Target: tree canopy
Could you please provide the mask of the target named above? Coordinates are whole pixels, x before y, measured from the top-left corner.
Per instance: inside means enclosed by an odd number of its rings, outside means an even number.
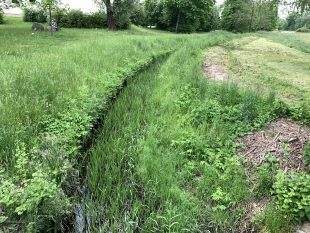
[[[226,0],[224,4],[224,9],[222,15],[222,25],[223,29],[230,31],[239,32],[244,32],[262,30],[272,30],[277,27],[278,17],[278,10],[279,0]]]
[[[145,0],[145,9],[147,16],[147,20],[150,25],[156,25],[158,28],[178,32],[210,31],[213,28],[213,21],[212,17],[214,17],[215,0],[194,0],[190,1],[186,0]]]

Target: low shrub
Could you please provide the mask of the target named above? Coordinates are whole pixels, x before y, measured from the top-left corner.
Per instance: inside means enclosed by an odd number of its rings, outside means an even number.
[[[276,177],[276,180],[274,186],[274,191],[279,209],[289,216],[291,216],[298,222],[305,220],[310,219],[310,211],[309,207],[310,205],[310,175],[305,173],[299,173],[301,174],[293,173],[287,175],[283,172],[279,172]]]
[[[90,14],[86,14],[79,10],[73,10],[69,11],[65,10],[57,10],[59,11],[55,12],[54,16],[60,27],[71,28],[105,28],[107,24],[106,21],[106,16],[104,13],[98,12]]]
[[[60,27],[71,28],[105,28],[107,24],[106,14],[99,12],[90,14],[86,14],[79,10],[73,10],[59,9],[54,12],[53,16],[58,23]],[[30,22],[47,23],[47,16],[44,10],[40,10],[29,8],[24,8],[24,22]]]
[[[256,195],[259,197],[262,197],[270,195],[273,186],[275,181],[275,177],[277,172],[278,166],[276,157],[275,157],[271,154],[266,158],[266,162],[260,166],[257,170],[257,175],[258,181],[256,189],[257,189]]]
[[[47,21],[47,17],[45,12],[43,11],[45,10],[29,8],[25,8],[24,10],[24,14],[23,18],[24,22],[31,22],[46,23]]]

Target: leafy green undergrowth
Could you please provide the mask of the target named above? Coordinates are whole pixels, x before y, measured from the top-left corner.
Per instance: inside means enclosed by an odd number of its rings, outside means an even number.
[[[285,172],[279,169],[278,165],[278,161],[274,156],[270,155],[262,165],[257,169],[255,186],[253,190],[255,191],[257,200],[267,199],[268,201],[267,205],[254,217],[253,222],[257,229],[273,233],[284,232],[293,232],[296,225],[308,220],[309,220],[310,192],[309,173],[305,171],[299,172]],[[306,159],[307,147],[305,150],[305,161]]]
[[[105,232],[207,232],[237,232],[247,211],[243,205],[253,198],[268,196],[272,191],[275,198],[273,203],[275,211],[271,205],[257,221],[259,229],[262,225],[272,232],[279,232],[286,226],[291,227],[297,217],[306,216],[304,209],[308,190],[300,192],[307,184],[306,177],[283,177],[275,174],[273,166],[266,165],[257,171],[260,183],[253,188],[247,179],[244,167],[235,151],[236,138],[250,131],[261,128],[276,117],[290,115],[303,121],[309,114],[307,108],[296,106],[293,110],[289,109],[273,95],[265,95],[230,84],[212,83],[201,75],[202,54],[205,49],[241,36],[223,32],[189,35],[177,35],[137,29],[120,32],[108,32],[104,30],[64,30],[52,37],[43,33],[31,34],[29,24],[21,23],[14,19],[0,26],[0,37],[5,43],[0,45],[0,125],[0,230],[6,232],[23,231],[58,231],[69,222],[65,217],[72,215],[79,175],[77,156],[85,139],[89,136],[94,123],[110,105],[111,98],[121,89],[125,79],[135,76],[104,118],[102,131],[93,149],[88,154],[90,161],[87,171],[87,186],[83,202],[89,230]],[[154,64],[151,62],[172,50],[176,51],[167,59],[162,58]],[[141,69],[151,63],[150,67],[137,76]],[[291,185],[292,181],[301,184],[297,189]],[[287,221],[274,221],[284,215]],[[286,197],[292,190],[297,194],[292,197]],[[300,204],[286,206],[293,201]]]
[[[164,34],[160,37],[153,37],[139,33],[121,32],[109,33],[103,30],[64,30],[60,33],[52,36],[42,33],[32,35],[29,24],[23,24],[14,19],[1,28],[0,38],[11,44],[1,44],[0,83],[1,87],[0,108],[0,209],[1,231],[26,231],[35,232],[41,229],[48,231],[59,228],[66,221],[63,217],[72,212],[72,196],[77,188],[76,156],[79,151],[83,141],[87,137],[100,113],[109,106],[109,101],[122,86],[127,78],[134,75],[154,60],[173,49],[186,40],[180,37],[168,36]]]
[[[286,107],[272,95],[263,96],[250,90],[239,89],[235,84],[220,84],[211,82],[202,77],[201,68],[202,54],[206,48],[224,41],[223,34],[211,37],[193,40],[170,56],[168,60],[158,64],[149,71],[144,73],[128,87],[108,114],[101,135],[89,155],[90,159],[87,179],[90,192],[86,199],[86,215],[91,219],[89,228],[94,231],[143,232],[204,232],[208,230],[212,232],[237,232],[245,216],[245,209],[241,207],[251,199],[256,197],[258,193],[253,193],[246,176],[244,167],[235,151],[237,137],[251,131],[262,127],[286,111]]]

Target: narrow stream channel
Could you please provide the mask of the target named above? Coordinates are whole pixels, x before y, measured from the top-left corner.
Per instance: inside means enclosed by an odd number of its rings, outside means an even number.
[[[160,59],[152,64],[135,77],[129,80],[128,84],[120,94],[111,108],[107,113],[102,123],[101,131],[93,147],[84,155],[89,157],[89,162],[86,173],[86,186],[88,187],[81,205],[76,209],[76,215],[75,232],[111,232],[123,230],[128,232],[137,229],[137,218],[140,222],[142,217],[146,214],[143,208],[144,204],[141,196],[143,192],[143,186],[139,180],[137,169],[139,161],[139,141],[144,138],[148,131],[148,123],[151,117],[155,118],[155,111],[156,107],[151,98],[156,86],[162,81],[159,72],[161,66],[167,57]]]

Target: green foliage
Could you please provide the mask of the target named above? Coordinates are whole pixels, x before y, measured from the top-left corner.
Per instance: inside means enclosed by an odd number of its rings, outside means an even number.
[[[146,22],[147,26],[156,26],[161,27],[163,26],[161,22],[162,15],[163,11],[163,2],[158,0],[145,0],[144,4],[146,15]]]
[[[310,142],[309,142],[305,145],[304,152],[304,160],[306,165],[309,166],[310,166]]]
[[[43,9],[25,8],[23,9],[24,13],[23,18],[24,22],[31,22],[46,23],[47,21],[47,16],[44,10]]]
[[[158,28],[178,32],[210,31],[215,28],[215,25],[212,23],[217,16],[214,11],[215,1],[211,0],[197,0],[193,1],[183,0],[163,0],[159,1],[149,0],[145,2],[145,6],[148,20],[150,25],[156,25]]]
[[[307,104],[307,98],[305,102],[303,102],[299,103],[294,106],[291,107],[289,113],[293,119],[301,121],[305,121],[303,122],[308,123],[310,122],[310,106],[308,102]]]
[[[40,7],[45,10],[49,12],[50,13],[52,13],[53,10],[57,9],[57,7],[60,2],[60,0],[42,0],[39,2],[36,3],[40,6],[38,7]]]
[[[3,24],[4,22],[4,15],[3,17],[4,14],[2,9],[0,6],[0,24]]]
[[[47,36],[43,33],[39,35],[32,35],[29,31],[29,24],[22,23],[19,18],[9,18],[10,23],[2,26],[6,28],[0,33],[1,41],[0,50],[3,55],[0,66],[12,67],[0,73],[1,90],[0,121],[0,147],[1,175],[0,180],[1,210],[1,227],[0,231],[14,228],[16,223],[24,223],[18,226],[21,232],[27,228],[35,229],[30,232],[46,230],[56,231],[64,218],[73,213],[72,201],[68,196],[75,192],[78,186],[77,177],[78,172],[72,167],[76,165],[76,154],[101,113],[109,106],[110,100],[122,86],[125,79],[132,75],[159,55],[173,48],[181,40],[176,40],[173,35],[162,34],[162,39],[155,37],[145,37],[149,32],[141,32],[129,31],[114,35],[102,30],[63,30],[53,37]],[[116,53],[110,51],[122,51]],[[14,81],[8,77],[14,77]]]
[[[147,26],[147,17],[144,5],[144,4],[139,2],[134,4],[132,12],[130,18],[131,23],[135,24],[136,25],[143,26]]]
[[[63,30],[54,36],[32,35],[28,32],[28,25],[13,20],[13,24],[3,25],[6,29],[0,35],[1,42],[0,51],[4,55],[0,67],[1,96],[0,115],[0,158],[1,162],[0,191],[1,220],[5,230],[10,229],[17,222],[23,222],[21,231],[59,231],[64,230],[57,226],[66,215],[71,213],[74,201],[67,196],[75,192],[79,173],[73,167],[85,165],[76,158],[80,148],[99,118],[103,118],[101,127],[91,149],[81,156],[89,159],[86,178],[88,192],[82,201],[91,231],[112,232],[199,232],[207,230],[214,232],[236,232],[244,214],[241,206],[252,197],[243,167],[235,153],[236,138],[254,129],[260,128],[287,111],[273,95],[266,96],[232,85],[221,84],[202,78],[201,67],[203,50],[239,36],[225,32],[214,32],[209,34],[181,35],[138,29],[114,33],[103,30]],[[267,167],[262,173],[262,184],[270,184],[265,175],[273,170]],[[175,51],[165,59],[161,56],[171,50]],[[265,224],[276,225],[269,216]],[[117,96],[111,107],[111,100]],[[126,88],[120,92],[126,82]]]
[[[287,2],[290,3],[291,3],[292,6],[296,8],[297,8],[298,11],[302,13],[307,12],[309,12],[310,8],[310,2],[307,0],[295,0],[291,2]]]
[[[307,32],[307,29],[310,29],[310,13],[308,12],[302,14],[298,12],[291,12],[286,19],[286,22],[284,26],[284,30],[291,30],[295,31],[299,29],[300,32]]]
[[[183,0],[179,1],[173,0],[167,0],[164,2],[163,17],[163,24],[166,24],[167,29],[178,32],[192,32],[200,30],[204,31],[208,31],[212,28],[208,24],[212,16],[212,12],[214,5],[214,0],[201,0],[191,1]]]
[[[268,31],[276,29],[278,21],[278,7],[279,1],[277,0],[251,1],[249,0],[225,0],[224,7],[222,15],[222,25],[223,29],[236,32],[243,32],[263,30],[268,30]]]
[[[116,22],[116,27],[119,29],[128,29],[130,25],[130,19],[134,5],[134,1],[132,0],[114,0],[113,4],[115,20]]]
[[[254,222],[255,226],[263,231],[267,231],[271,233],[276,233],[283,232],[292,233],[294,232],[294,228],[292,224],[292,219],[284,213],[278,207],[275,203],[271,203],[264,209],[263,213],[261,213],[257,216],[255,217]]]
[[[297,29],[296,25],[296,21],[299,16],[299,13],[295,12],[293,12],[289,14],[286,19],[286,24],[284,25],[284,29],[287,30],[295,30]]]
[[[211,21],[208,23],[211,23],[210,27],[212,30],[216,30],[221,29],[221,23],[220,12],[220,8],[218,6],[214,6],[213,8],[212,15],[209,21]]]
[[[266,157],[266,160],[264,164],[260,166],[257,170],[257,179],[258,179],[257,183],[257,187],[255,187],[256,191],[258,197],[263,197],[270,196],[275,180],[278,168],[277,164],[277,160],[271,153],[270,155]]]
[[[89,14],[86,14],[79,10],[71,10],[67,11],[67,10],[58,9],[54,14],[54,18],[55,18],[59,25],[59,26],[67,28],[105,28],[107,27],[107,23],[106,14],[98,12]]]
[[[310,202],[310,175],[305,173],[296,173],[286,174],[282,172],[279,172],[276,177],[276,180],[274,186],[274,191],[279,209],[288,215],[293,217],[297,221],[309,220],[310,216],[310,208],[309,210]]]
[[[35,231],[34,229],[40,228],[39,224],[45,224],[51,221],[60,221],[65,215],[69,213],[70,204],[69,200],[61,190],[57,183],[56,179],[60,172],[47,167],[40,158],[40,156],[37,151],[32,151],[30,155],[27,152],[24,144],[20,144],[16,150],[15,156],[16,160],[15,167],[15,175],[8,177],[4,170],[1,170],[0,177],[0,204],[6,211],[1,213],[1,218],[3,222],[8,219],[12,220],[20,218],[28,219],[20,226],[23,229],[29,229],[30,227]],[[62,166],[65,170],[66,163],[62,164]]]
[[[246,32],[250,30],[251,15],[250,2],[249,0],[243,1],[245,0],[226,0],[224,4],[224,8],[222,14],[222,28],[229,31],[240,32]]]
[[[250,30],[255,31],[262,30],[269,31],[273,30],[277,28],[278,20],[278,8],[279,0],[264,0],[266,1],[262,1],[252,2],[252,16]]]

